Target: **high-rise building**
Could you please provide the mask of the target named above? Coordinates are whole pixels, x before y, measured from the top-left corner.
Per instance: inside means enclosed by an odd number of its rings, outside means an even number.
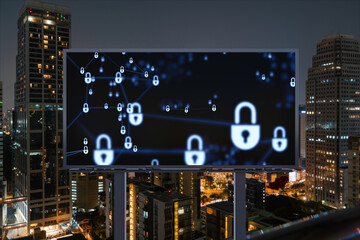
[[[247,208],[257,207],[258,208],[265,205],[265,182],[264,182],[260,180],[250,178],[246,178],[246,204]]]
[[[3,150],[4,152],[3,137],[3,133],[4,135],[3,128],[3,90],[2,83],[0,80],[0,240],[2,237],[3,233],[2,229],[5,223],[6,219],[6,207],[4,203],[3,202],[5,198],[6,200],[7,191],[6,180],[5,182],[3,167],[4,160],[3,155],[4,157]]]
[[[308,71],[308,79],[306,83],[306,112],[307,116],[306,131],[306,200],[321,201],[325,204],[339,208],[345,206],[345,188],[344,169],[348,163],[348,138],[349,134],[360,134],[360,127],[358,123],[360,116],[360,62],[359,41],[355,40],[353,36],[338,34],[323,38],[321,42],[317,44],[317,52],[312,59],[312,66]]]
[[[234,235],[234,204],[227,202],[220,202],[212,204],[206,206],[206,239],[219,240],[231,239]]]
[[[348,170],[348,202],[349,206],[351,206],[360,205],[360,136],[350,136],[349,138],[349,142],[348,149],[349,147],[348,160],[349,167]]]
[[[17,207],[27,223],[27,232],[31,233],[30,229],[38,228],[45,229],[60,229],[60,225],[71,222],[71,196],[68,170],[63,168],[63,144],[62,140],[63,122],[63,50],[70,47],[70,39],[71,17],[68,7],[34,1],[27,1],[20,10],[18,21],[18,46],[15,89],[15,112],[16,118],[15,122],[14,147],[15,180],[14,197],[25,196],[28,201],[19,203]]]
[[[303,169],[305,167],[306,149],[306,106],[304,105],[300,105],[299,108],[299,154],[300,152],[299,161],[299,169]]]

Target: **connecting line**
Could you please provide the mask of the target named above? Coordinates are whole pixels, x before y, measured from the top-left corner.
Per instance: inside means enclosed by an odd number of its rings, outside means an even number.
[[[85,70],[89,64],[94,60],[94,56],[84,68]]]
[[[185,118],[169,116],[160,115],[152,114],[148,114],[144,113],[144,115],[145,117],[163,119],[169,120],[180,121],[189,122],[206,124],[215,125],[230,126],[234,124],[233,122],[218,121],[208,120],[197,119],[189,118]]]
[[[68,130],[72,124],[78,119],[83,112],[82,110],[77,116],[67,127]]]
[[[113,76],[109,77],[111,76],[104,76],[98,77],[94,76],[96,80],[101,79],[115,79],[115,77]]]
[[[119,68],[121,67],[109,57],[104,53],[101,53],[109,60],[116,66]]]
[[[70,55],[67,55],[67,59],[69,59],[74,65],[77,69],[81,69],[80,68],[69,56]]]
[[[124,89],[121,83],[120,85],[121,89],[123,93],[126,103],[127,105],[128,103],[128,99]]]
[[[271,147],[265,155],[264,155],[259,163],[261,164],[265,163],[265,161],[272,152],[273,150]]]
[[[136,100],[135,102],[139,102],[140,99],[149,91],[152,86],[153,85],[150,85]]]
[[[259,144],[265,144],[273,142],[272,141],[272,139],[266,139],[261,141],[260,140]]]
[[[69,157],[77,154],[83,152],[83,150],[77,150],[79,151],[74,151],[69,153],[68,152],[66,156]]]
[[[88,87],[89,89],[89,84],[87,84],[86,91],[86,101],[85,102],[89,101],[88,100],[88,91],[89,93]]]
[[[67,157],[69,154],[76,153],[83,151],[84,150],[77,150],[73,151],[67,152]]]
[[[144,72],[137,64],[133,62],[134,65],[144,73]]]
[[[129,70],[124,70],[124,71],[133,73],[142,74],[144,73],[142,72],[137,72]]]
[[[113,150],[116,152],[120,152],[121,155],[122,153],[129,154],[166,154],[172,154],[176,155],[181,154],[185,154],[183,153],[187,150],[185,149],[163,149],[165,150],[157,149],[158,150],[150,149],[138,149],[138,151],[137,152],[133,152],[133,150],[125,150],[122,148],[114,148]]]

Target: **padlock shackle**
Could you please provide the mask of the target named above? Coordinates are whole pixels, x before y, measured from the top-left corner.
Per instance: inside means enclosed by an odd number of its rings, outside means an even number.
[[[115,74],[116,77],[121,77],[121,72],[116,72],[116,76]]]
[[[198,147],[199,149],[197,150],[203,150],[203,142],[201,136],[197,134],[193,134],[189,136],[187,140],[187,150],[192,150],[192,142],[193,140],[197,140],[198,142]]]
[[[128,142],[131,143],[131,138],[132,137],[129,136],[125,137],[125,142],[128,143]]]
[[[159,80],[159,79],[158,75],[154,75],[153,78],[153,80]]]
[[[101,147],[101,140],[104,139],[106,140],[107,149],[111,149],[112,148],[111,139],[109,136],[109,135],[102,133],[104,134],[100,134],[97,138],[96,141],[96,149],[100,149]]]
[[[134,112],[134,107],[137,107],[138,109],[138,113],[142,113],[140,112],[142,111],[140,103],[136,102],[134,102],[131,104],[132,112]]]
[[[286,137],[286,133],[285,128],[281,126],[277,126],[274,130],[273,135],[274,138],[277,138],[277,132],[280,131],[282,132],[282,138],[285,138]]]
[[[151,161],[151,165],[156,165],[157,165],[158,167],[159,163],[158,159],[154,159]],[[157,164],[155,164],[155,163],[156,163]]]
[[[91,77],[91,73],[90,72],[86,72],[85,75],[85,77]]]
[[[234,120],[235,124],[240,124],[241,114],[241,112],[242,108],[246,107],[249,108],[251,117],[250,122],[251,120],[251,124],[256,124],[257,116],[256,110],[255,106],[252,103],[245,101],[238,103],[234,111],[234,115],[235,119]]]

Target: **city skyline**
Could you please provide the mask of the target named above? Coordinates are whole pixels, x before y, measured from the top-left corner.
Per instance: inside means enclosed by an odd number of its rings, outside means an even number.
[[[326,36],[338,33],[354,35],[355,39],[360,39],[360,17],[358,13],[360,9],[360,2],[351,0],[347,1],[331,0],[324,6],[323,1],[294,1],[290,3],[283,1],[222,1],[220,6],[218,1],[181,1],[171,2],[159,1],[145,2],[141,1],[129,2],[106,1],[104,8],[99,8],[98,1],[67,1],[50,0],[45,2],[68,6],[73,16],[72,41],[72,48],[180,48],[299,48],[300,56],[300,104],[305,103],[305,84],[307,68],[311,66],[311,58],[318,40]],[[4,83],[4,111],[14,106],[13,98],[15,75],[16,36],[16,28],[18,13],[24,1],[16,1],[0,0],[0,31],[5,34],[0,35],[0,49],[3,54],[0,57],[0,78]],[[338,16],[345,13],[347,18],[328,16]],[[306,11],[306,18],[301,17]]]

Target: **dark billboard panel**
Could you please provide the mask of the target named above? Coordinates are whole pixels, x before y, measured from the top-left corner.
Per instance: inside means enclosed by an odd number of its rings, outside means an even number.
[[[65,166],[69,168],[126,169],[146,168],[171,169],[193,169],[214,168],[220,169],[271,168],[295,167],[296,162],[296,131],[297,127],[296,106],[296,51],[203,51],[199,52],[153,51],[84,51],[70,50],[65,52],[64,107],[65,112],[64,151]]]

